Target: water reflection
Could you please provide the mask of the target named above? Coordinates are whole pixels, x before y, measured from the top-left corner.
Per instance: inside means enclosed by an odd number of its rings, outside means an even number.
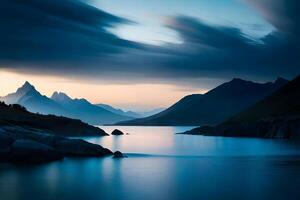
[[[116,127],[124,132],[129,132],[131,135],[117,136],[112,136],[96,138],[84,138],[91,142],[99,144],[109,148],[115,151],[120,150],[127,153],[135,153],[142,154],[161,155],[196,156],[241,156],[248,155],[246,156],[255,155],[296,155],[300,154],[299,145],[288,142],[285,140],[273,140],[249,138],[234,138],[210,137],[187,135],[176,135],[175,133],[191,129],[193,127],[118,127],[104,126],[103,129],[110,134]]]
[[[124,159],[101,158],[79,159],[68,159],[34,167],[17,167],[9,165],[0,164],[0,199],[9,200],[53,199],[62,200],[87,199],[122,200],[164,200],[173,199],[177,200],[196,199],[276,199],[299,199],[300,171],[300,158],[292,155],[300,155],[300,146],[285,140],[269,140],[228,138],[176,135],[173,134],[189,127],[117,127],[126,132],[131,135],[94,138],[87,138],[93,142],[98,143],[110,148],[121,150],[128,153],[135,153]],[[104,127],[108,133],[116,127]]]
[[[200,158],[168,157],[160,157],[138,158],[135,157],[121,160],[108,159],[67,159],[63,161],[36,167],[32,169],[28,168],[17,168],[11,166],[9,170],[0,173],[0,187],[1,199],[10,200],[19,200],[36,198],[37,199],[104,199],[129,200],[176,199],[282,199],[290,194],[294,194],[288,199],[295,199],[299,198],[298,187],[300,183],[300,177],[299,166],[290,166],[274,165],[277,161],[288,158],[274,157],[246,157],[242,158],[232,157],[217,158],[209,157]]]

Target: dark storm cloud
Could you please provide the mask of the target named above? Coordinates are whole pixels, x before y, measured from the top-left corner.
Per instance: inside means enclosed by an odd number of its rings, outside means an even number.
[[[210,26],[199,20],[188,17],[180,16],[175,18],[171,18],[168,20],[166,25],[171,28],[178,32],[186,44],[187,43],[205,45],[214,48],[232,48],[239,47],[251,42],[251,40],[247,39],[241,32],[238,28],[228,27],[220,27],[222,26],[216,27]]]
[[[213,26],[193,18],[178,16],[167,21],[167,26],[178,32],[184,42],[173,49],[182,49],[181,54],[178,54],[177,59],[169,60],[166,66],[171,66],[182,72],[179,74],[189,73],[193,76],[229,77],[230,76],[252,76],[269,77],[283,75],[291,77],[300,72],[299,67],[299,46],[297,45],[299,41],[297,37],[293,37],[293,32],[287,34],[280,30],[276,30],[258,41],[251,39],[245,35],[237,28],[218,26]]]
[[[199,78],[215,78],[226,79],[234,76],[268,78],[280,75],[290,77],[295,76],[299,72],[299,40],[297,36],[299,29],[299,15],[296,11],[299,7],[299,3],[295,0],[286,1],[280,0],[249,0],[276,29],[276,30],[260,40],[254,40],[243,34],[239,28],[224,26],[216,26],[208,24],[201,20],[183,16],[169,17],[165,25],[178,33],[182,40],[183,44],[168,44],[161,46],[152,46],[123,40],[106,30],[117,25],[132,22],[105,12],[81,2],[73,0],[29,0],[25,1],[19,0],[3,0],[0,7],[0,22],[1,26],[0,41],[0,56],[2,67],[33,73],[50,73],[65,76],[89,77],[98,80],[108,79],[112,81],[142,82],[157,81],[177,82],[183,80],[193,83]]]
[[[0,22],[1,26],[0,41],[1,45],[0,47],[2,59],[17,61],[57,61],[61,60],[70,61],[75,60],[75,61],[96,56],[100,57],[106,54],[122,51],[123,48],[130,48],[135,46],[135,44],[118,38],[114,35],[108,32],[107,29],[121,23],[130,23],[128,20],[117,17],[78,1],[70,0],[25,0],[5,0],[1,1],[0,12]]]
[[[264,78],[268,79],[277,76],[285,76],[291,78],[300,73],[300,42],[299,35],[300,19],[299,14],[300,4],[299,0],[246,0],[256,8],[261,15],[275,27],[275,30],[259,40],[254,40],[243,34],[241,30],[237,28],[225,26],[214,26],[206,23],[198,19],[182,16],[174,17],[168,20],[166,26],[178,32],[185,43],[172,47],[172,49],[176,49],[177,53],[176,57],[172,59],[168,59],[163,62],[163,68],[169,69],[168,74],[198,78],[196,77],[228,78],[235,76],[257,78]]]
[[[255,7],[273,26],[277,28],[277,30],[283,33],[293,34],[294,35],[299,34],[300,26],[299,28],[300,20],[300,13],[299,15],[300,1],[298,0],[246,0]]]

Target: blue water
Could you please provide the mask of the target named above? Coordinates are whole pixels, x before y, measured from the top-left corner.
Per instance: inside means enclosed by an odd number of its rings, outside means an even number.
[[[47,199],[62,199],[75,200],[79,199],[96,200],[100,199],[109,200],[155,200],[224,199],[300,199],[300,144],[286,140],[249,139],[175,135],[174,133],[186,130],[191,127],[119,127],[122,131],[130,133],[130,135],[93,138],[84,138],[91,142],[100,144],[113,150],[120,150],[128,155],[128,158],[118,160],[110,158],[66,159],[48,164],[31,167],[17,167],[6,164],[0,164],[0,200]],[[108,133],[117,127],[103,127]]]

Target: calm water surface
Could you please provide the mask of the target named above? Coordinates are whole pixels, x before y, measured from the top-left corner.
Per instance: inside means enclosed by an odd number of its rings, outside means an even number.
[[[128,158],[118,160],[110,158],[68,159],[48,164],[31,167],[16,167],[5,164],[0,164],[0,200],[47,199],[62,199],[75,200],[79,199],[130,200],[161,200],[216,199],[300,199],[300,144],[285,140],[248,139],[177,135],[173,134],[189,129],[192,127],[103,127],[109,133],[115,128],[117,128],[131,135],[91,138],[84,138],[91,142],[100,144],[113,150],[119,150],[127,154]]]

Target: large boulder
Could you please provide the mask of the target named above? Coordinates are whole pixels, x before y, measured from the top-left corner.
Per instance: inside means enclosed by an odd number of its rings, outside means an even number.
[[[110,134],[113,135],[123,135],[125,134],[121,131],[117,129],[116,129]]]
[[[62,154],[57,151],[51,147],[47,145],[39,143],[35,141],[26,139],[20,139],[12,143],[11,148],[11,153],[10,158],[12,162],[19,163],[27,164],[36,163],[40,163],[52,161],[61,159],[63,158]]]
[[[0,129],[0,160],[5,162],[9,161],[13,162],[17,164],[36,163],[45,162],[51,161],[63,158],[64,156],[81,157],[95,157],[108,156],[113,154],[110,150],[103,147],[99,145],[90,143],[80,139],[70,139],[63,137],[50,134],[34,129],[26,129],[19,127],[18,128],[8,129]]]
[[[30,138],[31,139],[40,143],[45,144],[49,146],[54,147],[57,142],[61,140],[66,140],[67,138],[65,137],[48,134],[44,134],[36,133],[34,134],[32,134]]]
[[[102,147],[102,146],[90,143],[85,141],[81,139],[59,139],[61,140],[57,140],[53,146],[56,150],[60,152],[66,156],[92,156],[96,157],[112,155],[112,152],[108,149]]]
[[[34,137],[34,141],[35,140],[41,143],[48,145],[52,147],[59,152],[66,156],[100,156],[111,155],[112,153],[111,151],[99,145],[93,144],[80,139],[70,139],[63,137],[46,134],[39,134]]]

